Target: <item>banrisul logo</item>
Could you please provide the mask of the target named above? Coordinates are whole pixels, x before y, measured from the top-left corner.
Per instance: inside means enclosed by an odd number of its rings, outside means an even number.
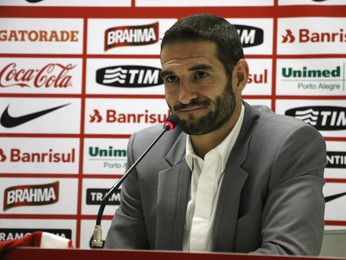
[[[286,44],[295,43],[299,43],[303,44],[308,43],[345,43],[346,41],[346,33],[344,29],[343,28],[335,29],[333,27],[333,31],[315,31],[311,29],[307,29],[303,28],[305,29],[298,29],[298,31],[293,31],[290,29],[286,29],[284,34],[281,35],[282,39],[282,43]]]
[[[346,107],[326,106],[313,106],[311,107],[303,107],[290,109],[285,112],[285,115],[292,116],[302,120],[319,130],[332,131],[342,130],[346,130]]]
[[[233,25],[235,26],[240,37],[240,38],[243,48],[257,46],[262,44],[264,40],[264,33],[263,29],[257,27],[242,25]]]
[[[114,87],[129,87],[127,88],[136,87],[134,88],[143,87],[149,87],[153,86],[162,85],[163,82],[160,76],[161,69],[153,67],[145,66],[130,66],[126,65],[124,66],[116,66],[103,68],[96,70],[96,82],[102,85]]]
[[[345,83],[346,80],[345,75],[345,63],[340,63],[328,68],[320,68],[322,69],[311,68],[308,66],[297,67],[291,66],[286,66],[281,68],[281,73],[283,81],[295,82],[298,90],[321,90],[326,91],[342,90],[342,91],[346,90]]]
[[[159,38],[159,22],[154,23],[145,25],[128,26],[124,26],[114,27],[110,28],[105,31],[105,45],[104,47],[105,51],[113,48],[125,46],[134,46],[149,45],[158,42]]]
[[[328,162],[326,167],[329,168],[337,168],[346,169],[346,152],[338,151],[327,151],[327,162]]]

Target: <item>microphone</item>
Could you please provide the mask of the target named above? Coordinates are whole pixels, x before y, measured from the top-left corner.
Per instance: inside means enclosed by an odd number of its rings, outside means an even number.
[[[104,248],[104,242],[102,239],[102,235],[101,222],[104,210],[107,203],[112,194],[117,190],[126,178],[137,165],[155,144],[162,136],[166,132],[174,129],[179,123],[180,119],[176,114],[170,114],[167,118],[163,125],[163,129],[159,136],[154,140],[151,144],[124,174],[109,190],[104,197],[101,202],[97,216],[96,223],[93,234],[90,240],[89,244],[90,248]]]

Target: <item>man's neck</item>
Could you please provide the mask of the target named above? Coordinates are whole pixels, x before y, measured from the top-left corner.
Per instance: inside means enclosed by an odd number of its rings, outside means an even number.
[[[191,135],[191,143],[194,149],[196,155],[203,159],[206,154],[207,153],[221,143],[232,130],[238,119],[241,111],[241,106],[237,107],[229,121],[223,126],[222,127],[204,135]]]

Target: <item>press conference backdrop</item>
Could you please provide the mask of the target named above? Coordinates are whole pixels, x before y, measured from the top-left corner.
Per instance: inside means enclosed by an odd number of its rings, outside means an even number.
[[[328,151],[324,193],[327,199],[325,221],[326,229],[346,229],[346,17],[346,4],[344,0],[198,0],[4,0],[0,0],[0,209],[0,241],[19,238],[35,230],[46,230],[72,239],[77,248],[88,248],[88,242],[93,230],[99,205],[105,193],[124,172],[126,164],[126,144],[131,133],[157,123],[162,123],[169,113],[163,94],[159,58],[160,40],[166,30],[181,17],[195,13],[204,12],[214,13],[225,17],[237,27],[250,67],[250,78],[244,93],[244,99],[251,104],[265,104],[278,113],[296,117],[316,127],[325,138]],[[104,237],[108,229],[113,214],[119,203],[119,194],[114,194],[106,208],[102,224]]]

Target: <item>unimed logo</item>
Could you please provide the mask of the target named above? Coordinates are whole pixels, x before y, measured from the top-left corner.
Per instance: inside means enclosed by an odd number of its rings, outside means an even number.
[[[256,46],[262,44],[264,40],[264,31],[260,28],[251,26],[241,25],[233,25],[235,26],[240,37],[240,38],[243,48]]]
[[[98,69],[96,72],[96,82],[102,85],[110,86],[115,87],[147,87],[160,85],[164,84],[160,76],[161,69],[153,67],[145,66],[114,66]]]
[[[89,205],[100,205],[107,192],[110,190],[108,189],[92,188],[88,188],[86,192],[86,204]],[[107,205],[119,205],[120,203],[120,189],[117,190],[117,191],[112,194],[107,203]]]
[[[336,151],[327,151],[327,162],[328,162],[326,167],[329,168],[340,168],[345,169],[346,167],[346,152]]]
[[[112,48],[124,46],[134,46],[149,45],[158,42],[159,36],[159,22],[154,23],[145,25],[128,26],[124,26],[114,27],[110,28],[105,31],[105,44],[104,49],[106,51]]]
[[[319,130],[326,130],[330,131],[345,130],[346,128],[346,107],[326,106],[313,106],[311,107],[303,107],[290,109],[285,112],[285,115],[292,116],[302,120],[313,126]]]
[[[21,239],[30,234],[36,231],[41,231],[51,233],[67,239],[72,239],[72,230],[70,229],[57,229],[37,228],[0,228],[0,241],[2,242],[10,240]]]
[[[4,197],[3,210],[5,211],[9,209],[14,207],[27,206],[37,206],[53,204],[59,201],[59,182],[57,181],[53,183],[34,185],[23,185],[10,187],[5,189],[4,193]]]

